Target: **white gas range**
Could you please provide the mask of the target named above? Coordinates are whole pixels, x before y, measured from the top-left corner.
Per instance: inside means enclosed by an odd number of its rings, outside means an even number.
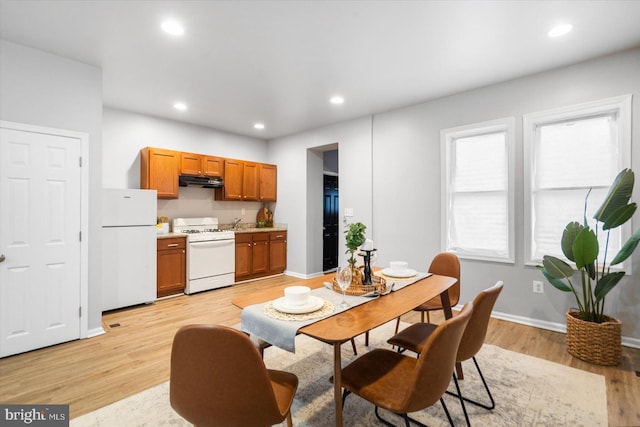
[[[187,281],[185,293],[190,294],[198,292],[232,285],[235,281],[235,235],[233,231],[226,231],[218,229],[218,219],[210,217],[202,218],[174,218],[173,223],[173,232],[187,234]]]

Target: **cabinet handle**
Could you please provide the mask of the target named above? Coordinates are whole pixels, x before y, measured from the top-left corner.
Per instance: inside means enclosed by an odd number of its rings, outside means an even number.
[[[167,247],[176,247],[179,245],[177,244],[168,244]]]

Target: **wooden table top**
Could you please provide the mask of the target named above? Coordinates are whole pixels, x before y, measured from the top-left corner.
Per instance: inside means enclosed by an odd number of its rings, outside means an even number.
[[[300,329],[299,332],[327,343],[338,343],[345,342],[355,337],[396,318],[401,315],[410,311],[419,305],[433,298],[438,296],[456,283],[456,279],[446,276],[432,275],[424,279],[384,296],[373,299],[367,303],[356,306],[350,309],[321,320]],[[251,294],[238,297],[232,300],[233,304],[241,308],[279,298],[284,294],[284,288],[294,284],[287,284]],[[311,279],[302,279],[295,285],[304,285],[313,289],[323,287],[323,282],[331,282],[335,274],[331,273]]]

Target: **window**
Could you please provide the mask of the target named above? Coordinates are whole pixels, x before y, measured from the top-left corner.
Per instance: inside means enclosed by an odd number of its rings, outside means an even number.
[[[443,243],[444,250],[456,253],[459,257],[464,258],[510,262],[514,262],[513,249],[513,163],[514,119],[510,118],[456,128],[441,130],[444,176],[442,194]]]
[[[526,259],[528,264],[539,264],[546,254],[564,258],[560,245],[561,236],[566,224],[572,221],[583,222],[586,195],[592,189],[587,201],[586,219],[592,228],[596,224],[592,216],[604,199],[613,180],[621,169],[630,167],[631,137],[630,117],[631,95],[526,115],[523,122],[524,139],[525,191],[525,229]],[[630,230],[623,227],[612,230],[609,239],[609,258],[615,255],[629,236]],[[598,232],[601,247],[605,246],[607,233]],[[604,258],[604,250],[599,255]]]

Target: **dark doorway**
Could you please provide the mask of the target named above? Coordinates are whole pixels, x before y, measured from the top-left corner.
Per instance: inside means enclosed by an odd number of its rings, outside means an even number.
[[[324,175],[324,191],[323,214],[323,271],[328,271],[337,268],[338,262],[339,220],[339,204],[338,181],[338,176],[328,175]]]

